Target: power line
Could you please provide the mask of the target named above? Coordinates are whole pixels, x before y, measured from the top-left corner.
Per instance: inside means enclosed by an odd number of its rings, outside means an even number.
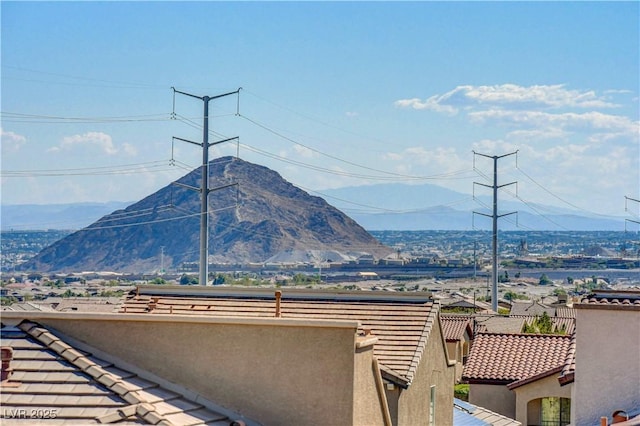
[[[68,176],[92,176],[111,175],[126,174],[154,172],[170,170],[170,165],[168,160],[158,160],[157,161],[111,166],[102,166],[86,168],[50,169],[30,170],[1,170],[0,175],[4,178],[12,178]]]
[[[120,123],[125,122],[150,122],[169,121],[172,117],[167,113],[150,114],[144,115],[120,116],[75,117],[71,116],[70,117],[46,115],[19,113],[6,111],[2,111],[0,114],[4,122],[39,124],[67,124],[71,123],[86,124]]]

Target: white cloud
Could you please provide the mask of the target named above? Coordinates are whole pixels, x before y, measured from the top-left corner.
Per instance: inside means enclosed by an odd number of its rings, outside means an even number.
[[[418,98],[406,99],[398,100],[394,102],[394,106],[401,108],[411,108],[419,110],[425,109],[448,114],[453,115],[459,111],[455,108],[442,102],[442,97],[435,96],[422,101]]]
[[[437,147],[433,149],[428,149],[421,146],[407,148],[399,152],[390,152],[383,155],[382,159],[392,167],[394,172],[414,176],[426,176],[443,175],[460,169],[460,165],[465,161],[460,158],[454,147]]]
[[[2,147],[3,151],[11,152],[15,152],[19,151],[22,146],[26,144],[26,137],[10,131],[6,131],[0,127],[0,138],[2,142]]]
[[[606,133],[632,137],[637,136],[640,129],[639,123],[633,121],[627,117],[607,114],[598,112],[576,113],[571,112],[556,114],[537,111],[518,111],[493,109],[468,113],[471,122],[484,124],[490,122],[498,124],[535,129],[539,132],[549,133],[564,131],[578,131],[602,133]]]
[[[62,150],[70,150],[76,146],[94,146],[99,148],[103,152],[108,155],[116,155],[119,151],[118,149],[114,144],[111,136],[102,132],[88,132],[86,133],[64,137],[60,145],[49,149],[49,151],[54,152]]]
[[[461,85],[446,93],[432,96],[423,101],[418,98],[402,99],[394,102],[395,107],[404,108],[424,109],[453,114],[463,109],[503,108],[507,107],[516,109],[529,108],[611,108],[620,106],[608,101],[606,96],[599,96],[594,90],[587,90],[583,91],[566,89],[564,85],[543,85],[521,86],[514,84],[501,84],[503,85],[481,86]]]

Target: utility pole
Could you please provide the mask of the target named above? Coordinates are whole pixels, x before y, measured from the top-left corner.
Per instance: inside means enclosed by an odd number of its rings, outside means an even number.
[[[201,196],[200,225],[200,253],[199,276],[199,284],[206,286],[208,281],[208,196],[210,192],[236,184],[227,185],[210,190],[209,185],[209,148],[214,145],[237,139],[237,137],[230,138],[212,143],[208,142],[209,134],[209,101],[239,93],[239,89],[235,91],[215,96],[198,96],[188,93],[179,91],[172,87],[174,94],[176,93],[202,100],[204,105],[203,132],[203,139],[201,143],[175,137],[175,139],[197,145],[202,147],[201,184],[201,188],[196,188],[188,185],[177,183],[177,184],[200,192]]]
[[[498,264],[497,243],[498,226],[497,224],[498,218],[516,213],[514,212],[498,215],[497,200],[498,189],[505,186],[514,184],[516,182],[500,185],[497,184],[497,161],[502,158],[512,155],[517,154],[517,151],[499,156],[490,156],[473,151],[474,155],[478,155],[484,157],[493,159],[493,186],[475,182],[473,183],[493,189],[493,205],[492,214],[490,215],[474,211],[473,213],[492,218],[493,229],[492,236],[492,292],[491,299],[493,311],[498,312],[498,292],[497,288],[498,276]]]
[[[640,200],[625,196],[625,211],[629,211],[628,207],[627,206],[627,201],[629,200],[640,204]],[[625,219],[625,234],[626,232],[626,223],[629,222],[637,224],[640,224],[640,221],[632,219]],[[636,255],[637,259],[640,259],[640,247],[636,250]]]

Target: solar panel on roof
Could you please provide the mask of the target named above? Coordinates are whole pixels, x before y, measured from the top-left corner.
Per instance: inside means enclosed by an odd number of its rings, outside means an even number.
[[[454,426],[490,426],[490,424],[482,420],[477,418],[458,408],[454,404],[453,421]]]
[[[473,405],[463,400],[456,398],[454,398],[454,406],[458,406],[470,413],[474,413],[477,408]]]

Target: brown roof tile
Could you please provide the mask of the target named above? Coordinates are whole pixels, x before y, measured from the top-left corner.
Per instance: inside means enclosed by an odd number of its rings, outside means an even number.
[[[576,335],[575,330],[572,334],[570,343],[565,360],[560,376],[558,379],[561,386],[574,382],[574,378],[576,363]]]
[[[24,322],[17,327],[2,327],[1,332],[3,347],[9,345],[13,351],[13,358],[10,364],[13,373],[7,382],[2,382],[0,400],[3,409],[0,415],[2,425],[21,424],[33,424],[41,419],[28,418],[30,413],[50,413],[56,419],[47,419],[46,424],[95,424],[116,422],[120,425],[147,424],[202,425],[213,422],[228,426],[233,422],[224,415],[187,400],[178,394],[160,387],[155,383],[137,376],[110,363],[73,348],[66,342],[43,327],[31,322]]]
[[[572,336],[552,335],[518,334],[480,334],[476,337],[467,362],[463,371],[463,379],[478,383],[509,383],[540,374],[564,365]]]
[[[580,305],[585,305],[609,307],[623,307],[636,309],[640,308],[640,291],[626,290],[614,291],[616,290],[594,290],[592,293],[584,297],[579,304],[575,306],[579,308],[583,306]]]
[[[467,330],[471,334],[470,326],[472,317],[465,315],[458,315],[442,314],[440,317],[444,336],[446,341],[459,341],[464,338],[464,334]]]
[[[555,316],[555,307],[551,307],[543,304],[537,301],[533,301],[531,302],[512,302],[510,313],[510,316],[529,316],[542,315],[545,311],[550,317]]]
[[[576,315],[575,313],[575,309],[573,308],[563,306],[559,306],[557,307],[556,308],[556,312],[555,316],[557,317],[568,318],[574,318],[574,320]]]
[[[374,346],[374,353],[386,374],[399,379],[399,383],[407,385],[412,381],[433,325],[437,319],[439,307],[433,300],[423,295],[401,295],[378,292],[342,292],[300,291],[281,289],[280,317],[292,319],[355,320],[360,322],[360,333],[368,330],[378,339]],[[247,317],[274,318],[276,314],[276,300],[275,291],[202,287],[196,288],[171,288],[164,286],[141,286],[138,291],[123,303],[120,312],[133,313],[197,315],[224,317]]]
[[[525,317],[508,317],[500,315],[475,315],[475,333],[510,333],[517,334],[521,332],[525,322]]]

